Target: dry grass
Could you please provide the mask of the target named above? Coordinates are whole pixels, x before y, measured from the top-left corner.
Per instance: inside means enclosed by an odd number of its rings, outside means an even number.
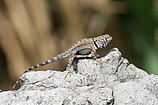
[[[25,0],[27,1],[21,0],[2,0],[0,3],[0,46],[0,50],[4,52],[4,54],[6,61],[5,63],[7,66],[5,70],[5,65],[1,65],[1,69],[8,73],[9,73],[9,77],[5,76],[6,75],[1,76],[0,80],[8,82],[10,77],[13,80],[17,79],[21,75],[22,75],[25,69],[34,64],[40,63],[42,61],[50,58],[64,51],[71,44],[79,39],[86,37],[90,37],[84,35],[96,35],[105,33],[109,19],[113,14],[124,13],[125,11],[123,4],[119,2],[111,2],[108,0]],[[64,68],[62,61],[50,66],[54,67],[47,66],[47,68],[51,68],[55,69],[56,68],[60,69],[60,70]],[[4,62],[1,59],[0,62]]]

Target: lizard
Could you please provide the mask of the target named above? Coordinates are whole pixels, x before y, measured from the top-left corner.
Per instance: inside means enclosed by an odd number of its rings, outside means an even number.
[[[72,67],[72,63],[74,59],[74,58],[85,57],[91,57],[95,59],[97,56],[96,50],[100,48],[105,48],[112,39],[112,37],[108,34],[103,34],[105,35],[101,35],[93,38],[85,38],[80,40],[75,43],[67,50],[65,52],[58,55],[57,56],[43,62],[35,65],[36,66],[32,66],[25,71],[24,73],[31,71],[34,69],[38,68],[42,66],[44,66],[48,64],[50,64],[57,61],[61,59],[68,58],[68,63],[67,68],[70,68]],[[13,90],[17,84],[18,84],[20,79],[19,78],[13,86]],[[67,70],[69,69],[65,69]]]

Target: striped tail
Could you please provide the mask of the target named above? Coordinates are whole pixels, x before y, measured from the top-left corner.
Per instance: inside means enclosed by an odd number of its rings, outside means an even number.
[[[38,68],[52,63],[64,58],[66,58],[70,55],[66,53],[63,53],[59,55],[55,57],[54,57],[51,59],[45,61],[41,63],[31,67],[24,72],[24,73],[32,70],[36,68]]]
[[[31,67],[24,72],[25,73],[30,71],[36,68],[38,68],[44,66],[48,64],[50,64],[61,59],[66,58],[70,55],[67,53],[63,53],[59,55],[55,57],[54,57],[51,59],[45,61],[41,63]],[[19,78],[13,86],[12,89],[16,89],[15,88],[20,81],[20,80]]]

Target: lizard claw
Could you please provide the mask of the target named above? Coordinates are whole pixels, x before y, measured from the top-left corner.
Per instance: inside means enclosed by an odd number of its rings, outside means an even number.
[[[69,66],[67,68],[66,66],[66,71],[68,71],[68,72],[65,77],[65,79],[68,75],[71,76],[71,74],[75,73],[74,72],[73,68]]]
[[[96,53],[91,57],[95,60],[99,57],[99,54]]]
[[[104,63],[100,60],[96,60],[96,65],[102,65]]]

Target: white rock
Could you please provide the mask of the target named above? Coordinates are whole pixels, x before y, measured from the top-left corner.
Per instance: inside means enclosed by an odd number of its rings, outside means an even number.
[[[23,74],[21,78],[22,82],[22,86],[18,90],[10,91],[0,91],[0,105],[158,105],[158,76],[148,74],[144,71],[136,67],[132,64],[129,64],[128,60],[122,57],[121,53],[119,52],[117,48],[113,48],[106,56],[94,60],[92,59],[82,59],[78,60],[77,71],[70,75],[67,75],[68,71],[61,72],[48,70],[46,71],[34,71]]]

